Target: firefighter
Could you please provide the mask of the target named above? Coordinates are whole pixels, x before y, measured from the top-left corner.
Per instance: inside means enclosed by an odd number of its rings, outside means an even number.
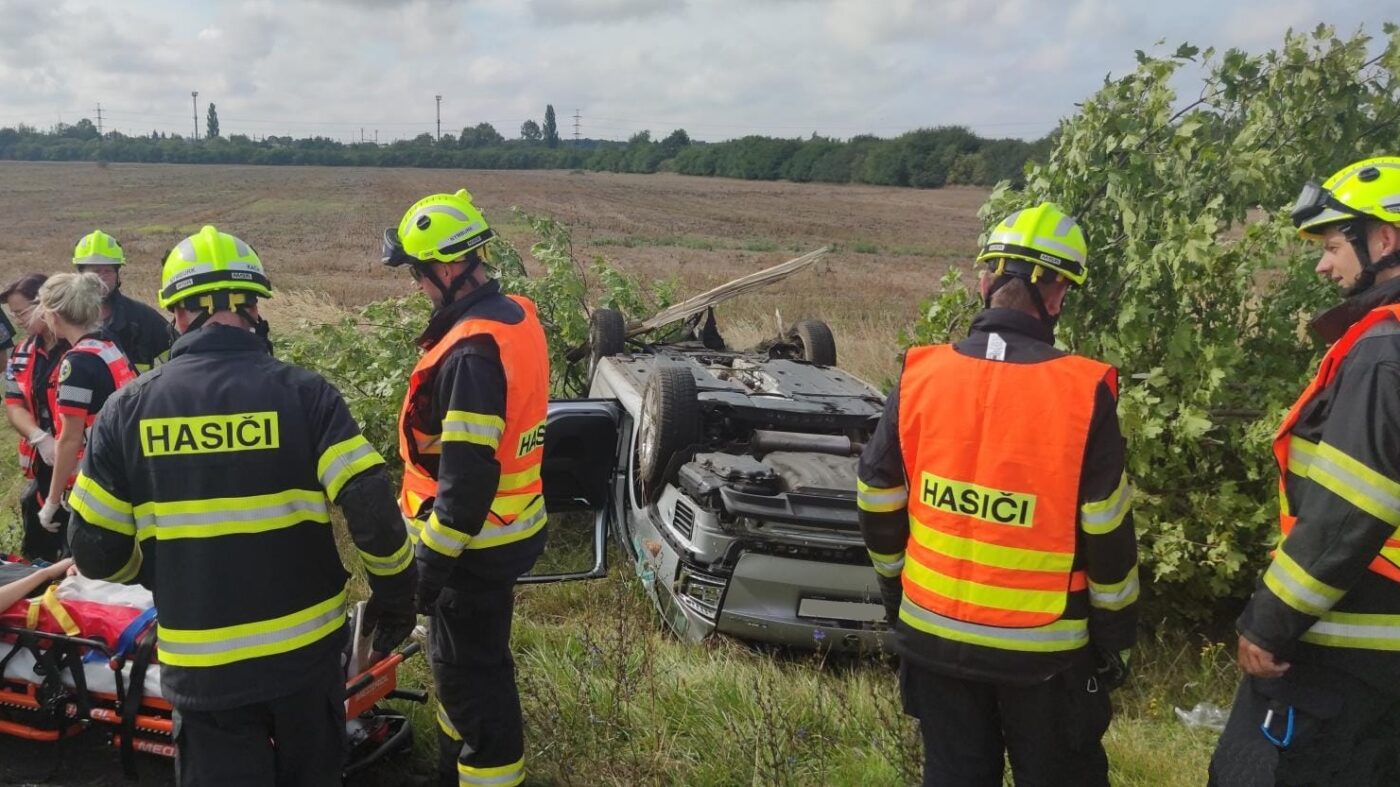
[[[135,379],[135,372],[126,356],[99,328],[101,306],[106,287],[93,273],[64,273],[48,278],[38,290],[41,317],[52,334],[69,345],[51,374],[46,387],[48,411],[52,415],[55,431],[54,461],[48,487],[38,515],[40,526],[51,533],[60,534],[67,522],[65,499],[72,486],[93,423],[106,402],[116,391]],[[61,535],[59,544],[67,542]]]
[[[1395,785],[1400,782],[1400,535],[1400,235],[1400,156],[1362,160],[1304,188],[1291,214],[1300,236],[1323,244],[1316,273],[1347,289],[1344,302],[1320,315],[1312,325],[1330,346],[1314,378],[1286,416],[1275,437],[1274,454],[1280,470],[1281,541],[1255,593],[1237,621],[1239,664],[1246,674],[1211,764],[1211,782],[1224,786],[1295,784]]]
[[[433,305],[433,313],[418,343],[425,351],[411,373],[398,429],[405,469],[399,506],[416,532],[420,611],[431,616],[429,638],[432,668],[439,701],[439,781],[454,785],[517,785],[524,779],[523,721],[509,642],[516,580],[530,569],[544,548],[546,519],[540,477],[550,369],[545,338],[534,304],[522,297],[504,295],[486,270],[488,242],[495,235],[465,189],[452,194],[433,194],[412,205],[397,227],[385,231],[383,262],[392,267],[404,266]]]
[[[919,719],[925,749],[924,785],[1001,785],[1007,752],[1017,784],[1107,786],[1107,759],[1100,741],[1111,717],[1109,692],[1126,679],[1139,593],[1136,545],[1116,402],[1116,374],[1113,367],[1054,348],[1054,327],[1069,287],[1086,281],[1086,242],[1075,220],[1050,203],[1015,212],[995,227],[976,261],[987,266],[979,280],[985,308],[973,322],[969,337],[955,344],[911,348],[882,418],[859,462],[857,490],[861,527],[896,636],[904,711]]]
[[[163,360],[173,341],[171,327],[158,311],[150,306],[126,296],[121,290],[120,270],[125,263],[124,251],[115,238],[100,230],[95,230],[79,240],[75,247],[72,262],[78,271],[95,273],[107,288],[107,295],[102,305],[102,326],[132,362],[138,374],[146,372],[155,364]]]
[[[6,418],[20,437],[18,455],[20,472],[28,480],[20,498],[21,517],[23,529],[21,553],[26,558],[54,562],[66,547],[59,533],[51,533],[40,525],[38,515],[49,490],[56,449],[54,418],[48,403],[49,380],[59,360],[68,348],[68,343],[54,334],[42,320],[38,302],[38,291],[48,277],[41,272],[23,276],[0,293],[0,297],[25,330],[26,338],[12,354],[6,366],[5,385]]]
[[[378,655],[392,650],[411,632],[414,621],[412,594],[416,578],[410,542],[396,507],[384,460],[362,435],[338,391],[317,374],[272,358],[258,302],[272,295],[271,284],[255,251],[240,239],[207,226],[175,247],[165,259],[158,302],[171,311],[180,336],[169,359],[111,399],[95,427],[72,497],[74,558],[85,576],[148,586],[160,611],[157,631],[163,696],[175,709],[176,776],[182,785],[340,785],[345,751],[345,678],[341,658],[346,642],[346,578],[331,525],[330,502],[340,507],[372,590],[364,623]]]

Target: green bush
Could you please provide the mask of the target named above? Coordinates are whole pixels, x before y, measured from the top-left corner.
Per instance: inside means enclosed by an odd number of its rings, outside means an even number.
[[[1364,156],[1394,151],[1396,122],[1400,117],[1400,32],[1389,24],[1383,54],[1369,58],[1367,36],[1338,39],[1329,27],[1287,37],[1280,50],[1257,56],[1183,46],[1169,58],[1140,55],[1136,72],[1109,82],[1060,127],[1048,163],[1027,166],[1023,191],[1000,185],[979,214],[989,223],[1033,202],[1054,201],[1079,218],[1090,243],[1089,282],[1069,299],[1058,335],[1067,348],[1117,365],[1122,378],[1120,412],[1128,444],[1129,472],[1138,489],[1135,508],[1144,564],[1150,569],[1157,600],[1175,614],[1201,619],[1248,595],[1277,533],[1277,471],[1269,448],[1275,427],[1303,386],[1321,345],[1305,336],[1306,317],[1339,297],[1312,275],[1316,249],[1298,242],[1285,213],[1302,183]],[[960,333],[968,313],[957,282],[945,279],[952,288],[932,302],[909,338],[935,342]],[[1199,98],[1183,106],[1172,86],[1182,68],[1199,61],[1205,74]]]

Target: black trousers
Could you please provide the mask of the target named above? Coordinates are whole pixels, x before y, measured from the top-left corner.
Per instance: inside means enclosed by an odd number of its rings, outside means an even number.
[[[1283,678],[1267,680],[1247,677],[1240,686],[1229,719],[1210,764],[1210,785],[1217,787],[1272,787],[1276,785],[1344,785],[1348,787],[1391,786],[1400,784],[1400,694],[1386,693],[1344,672],[1296,662]],[[1274,743],[1267,739],[1262,728],[1267,718]]]
[[[225,786],[232,787],[298,787],[341,786],[346,753],[345,708],[345,682],[333,665],[326,679],[315,686],[278,699],[232,709],[212,711],[186,711],[175,708],[176,780],[183,787]]]
[[[53,563],[68,553],[66,535],[68,512],[62,509],[56,515],[61,524],[58,531],[52,533],[42,528],[39,519],[39,514],[42,504],[39,498],[48,491],[52,470],[41,461],[36,459],[36,477],[26,484],[20,496],[20,508],[23,531],[21,554],[29,560],[39,559]]]
[[[901,668],[901,686],[905,712],[919,719],[925,752],[923,784],[927,787],[1002,787],[1005,755],[1009,754],[1016,787],[1108,787],[1107,758],[1101,742],[1112,714],[1108,692],[1098,687],[1087,667],[1073,669],[1030,687],[1002,685],[950,677],[922,668],[906,660]]]
[[[510,642],[514,600],[514,579],[469,579],[458,582],[454,577],[454,586],[442,590],[435,616],[430,621],[430,660],[439,701],[439,755],[438,784],[457,786],[461,772],[508,785],[517,771],[523,773],[524,738],[522,714]]]

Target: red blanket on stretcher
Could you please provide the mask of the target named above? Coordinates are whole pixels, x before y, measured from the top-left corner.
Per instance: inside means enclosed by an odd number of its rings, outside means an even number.
[[[71,599],[59,599],[56,586],[51,586],[41,597],[22,600],[0,612],[0,625],[99,640],[110,648],[116,645],[122,633],[143,611],[134,607]],[[0,640],[7,637],[0,631]]]

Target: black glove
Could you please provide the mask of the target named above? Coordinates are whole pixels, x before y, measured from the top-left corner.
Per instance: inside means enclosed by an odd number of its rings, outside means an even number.
[[[418,574],[416,598],[418,613],[431,616],[436,614],[437,601],[441,591],[452,571],[456,561],[429,549],[419,543],[415,559]]]
[[[878,575],[879,585],[883,604],[885,608],[887,620],[892,627],[898,619],[899,610],[902,603],[903,593],[901,578],[899,576],[889,577]]]
[[[371,587],[371,595],[365,607],[361,628],[374,631],[372,647],[376,660],[391,652],[411,634],[417,622],[414,603],[414,591],[418,581],[416,566],[412,563],[401,573],[391,578],[382,579]]]
[[[1104,690],[1113,691],[1126,683],[1131,673],[1130,662],[1131,650],[1114,651],[1101,648],[1095,648],[1096,659],[1095,672],[1098,684]]]

